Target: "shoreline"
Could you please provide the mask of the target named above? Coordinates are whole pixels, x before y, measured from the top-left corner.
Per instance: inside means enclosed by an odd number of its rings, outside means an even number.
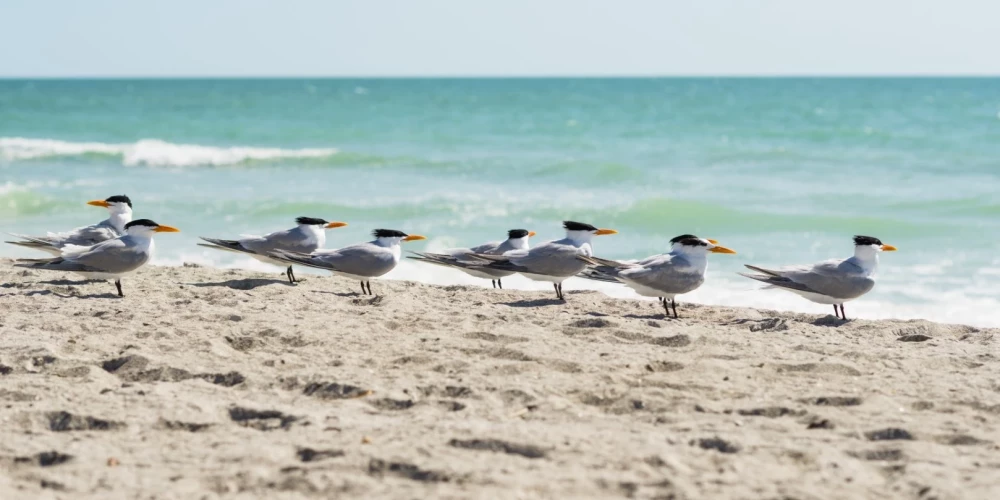
[[[988,498],[997,492],[1000,393],[992,376],[1000,366],[996,352],[1000,329],[936,323],[924,320],[836,320],[827,315],[681,303],[679,320],[664,319],[657,302],[610,298],[598,292],[568,290],[565,305],[546,292],[373,279],[374,297],[359,296],[356,282],[327,275],[304,275],[306,282],[291,287],[276,273],[202,267],[147,267],[123,279],[126,297],[118,299],[110,282],[66,285],[75,275],[19,270],[0,258],[0,374],[2,498],[51,494],[62,497],[136,496],[154,491],[178,498],[196,495],[421,497],[620,497],[731,498],[793,496],[800,498],[914,496]]]

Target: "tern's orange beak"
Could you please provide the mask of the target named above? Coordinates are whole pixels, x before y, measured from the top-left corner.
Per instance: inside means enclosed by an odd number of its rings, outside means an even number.
[[[344,222],[330,222],[323,227],[330,229],[342,227],[347,226],[348,224]]]
[[[881,247],[882,252],[883,251],[897,251],[897,249],[895,246],[887,244],[883,244]]]
[[[402,239],[404,240],[401,241],[415,241],[428,239],[424,236],[420,235],[409,235]]]
[[[533,231],[529,231],[528,236],[529,238],[535,236],[536,234],[537,233]]]
[[[156,232],[180,232],[180,230],[174,227],[163,225],[159,225],[153,230]]]
[[[103,200],[93,200],[86,203],[89,205],[103,207],[107,208],[108,206],[109,208],[109,204],[107,201]]]
[[[710,249],[710,252],[715,253],[732,254],[736,254],[737,252],[731,249],[721,246],[717,245]]]
[[[611,229],[600,229],[594,234],[597,235],[611,235],[619,233],[615,230]]]
[[[708,242],[714,245],[717,245],[718,243],[718,241],[713,239],[707,239]]]

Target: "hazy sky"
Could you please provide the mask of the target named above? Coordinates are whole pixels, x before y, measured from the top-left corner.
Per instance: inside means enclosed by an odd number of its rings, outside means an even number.
[[[0,5],[0,76],[418,76],[633,75],[1000,74],[1000,0],[690,0],[686,1],[488,0],[177,0],[153,2],[130,0],[1,0]]]

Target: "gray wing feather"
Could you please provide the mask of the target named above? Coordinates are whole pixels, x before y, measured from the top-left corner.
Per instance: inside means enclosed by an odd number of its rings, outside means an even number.
[[[620,280],[633,283],[669,294],[680,294],[687,293],[696,289],[704,283],[704,275],[699,272],[691,272],[691,265],[686,259],[679,255],[662,254],[653,258],[643,260],[647,263],[643,265],[632,265],[619,269],[617,275]]]
[[[109,240],[78,251],[68,252],[62,256],[53,259],[28,261],[29,263],[19,266],[41,269],[77,272],[94,272],[115,274],[130,272],[144,265],[149,259],[149,253],[139,251],[122,239]]]
[[[51,246],[56,248],[60,248],[67,245],[90,246],[122,236],[107,219],[99,223],[79,228],[62,233],[50,234],[46,236],[31,236],[16,234],[12,234],[14,236],[37,243],[41,246]]]
[[[549,242],[526,251],[512,251],[504,254],[510,264],[520,269],[518,272],[526,272],[532,274],[555,276],[573,276],[586,269],[586,263],[577,259],[577,255],[582,255],[580,249],[572,245],[553,242]]]
[[[279,251],[268,254],[274,257],[287,262],[300,264],[310,267],[359,276],[377,277],[391,271],[396,264],[391,250],[371,243],[363,243],[335,250],[316,252],[306,255]]]
[[[874,286],[874,279],[868,275],[858,266],[848,259],[826,261],[810,266],[798,266],[783,268],[778,270],[754,269],[767,275],[763,276],[740,274],[773,286],[820,294],[834,298],[845,299],[857,298],[871,290]]]

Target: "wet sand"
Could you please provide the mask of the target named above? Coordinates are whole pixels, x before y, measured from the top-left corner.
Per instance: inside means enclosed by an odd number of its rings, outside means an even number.
[[[839,321],[832,316],[679,304],[680,320],[665,319],[657,302],[611,299],[599,293],[567,291],[567,303],[554,301],[554,294],[462,286],[443,287],[398,281],[372,281],[376,297],[360,296],[358,283],[341,278],[309,276],[298,286],[287,285],[280,274],[192,267],[148,267],[123,281],[126,297],[119,300],[111,283],[68,284],[75,276],[16,269],[0,260],[0,498],[402,498],[997,498],[1000,493],[1000,362],[997,330],[919,321]]]

